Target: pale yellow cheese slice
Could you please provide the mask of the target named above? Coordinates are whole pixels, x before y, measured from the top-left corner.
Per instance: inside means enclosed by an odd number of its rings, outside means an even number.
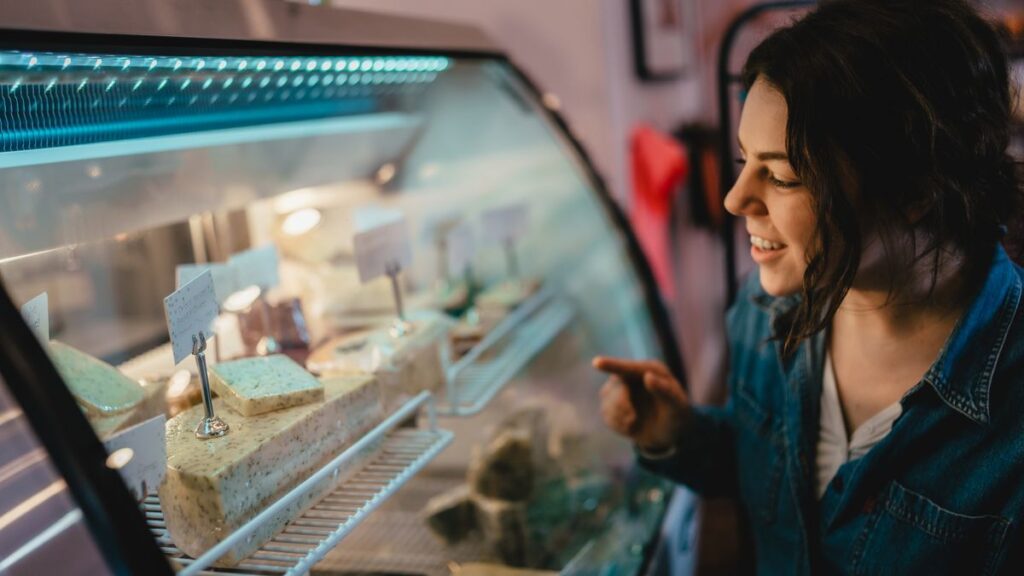
[[[168,461],[166,477],[158,491],[168,530],[174,543],[189,556],[196,557],[226,537],[340,453],[383,419],[378,383],[369,375],[324,379],[324,401],[252,416],[244,416],[230,409],[221,397],[214,400],[215,411],[230,425],[230,431],[225,436],[208,440],[197,440],[193,430],[204,413],[203,405],[192,407],[168,421],[166,429]],[[316,487],[306,496],[286,508],[218,561],[219,566],[233,566],[257,549],[347,474],[339,474]]]
[[[324,397],[324,387],[320,381],[301,366],[282,353],[272,356],[245,358],[221,363],[210,366],[209,371],[211,388],[229,404],[235,411],[247,416],[252,416],[299,405],[322,401]]]
[[[140,384],[125,376],[112,366],[72,347],[57,341],[49,342],[50,356],[58,372],[78,403],[89,417],[97,417],[108,416],[129,410],[144,400],[145,394]]]

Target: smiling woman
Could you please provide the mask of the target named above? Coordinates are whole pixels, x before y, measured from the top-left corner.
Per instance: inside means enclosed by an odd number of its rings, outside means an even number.
[[[730,400],[725,407],[693,407],[668,370],[658,362],[597,358],[594,366],[610,375],[601,392],[603,418],[611,428],[634,441],[642,464],[707,496],[734,496],[742,503],[753,536],[758,574],[1024,574],[1024,486],[1019,482],[1024,453],[1024,318],[1024,271],[1010,260],[999,240],[1020,215],[1022,193],[1016,164],[1007,153],[1011,105],[1007,66],[997,35],[964,0],[831,0],[768,38],[752,52],[743,73],[747,91],[738,132],[743,168],[725,200],[726,210],[744,218],[758,274],[748,282],[728,315]]]

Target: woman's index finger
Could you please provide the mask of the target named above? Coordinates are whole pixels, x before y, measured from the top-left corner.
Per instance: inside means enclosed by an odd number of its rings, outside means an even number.
[[[659,362],[647,360],[632,360],[621,358],[598,356],[593,359],[592,365],[597,369],[605,373],[614,374],[631,377],[641,377],[647,372],[651,371],[659,373],[663,371]]]

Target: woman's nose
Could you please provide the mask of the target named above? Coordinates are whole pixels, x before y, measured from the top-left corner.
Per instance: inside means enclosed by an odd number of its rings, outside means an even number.
[[[752,216],[766,213],[766,208],[760,196],[758,188],[745,167],[739,175],[733,186],[727,194],[724,201],[724,208],[735,216]]]

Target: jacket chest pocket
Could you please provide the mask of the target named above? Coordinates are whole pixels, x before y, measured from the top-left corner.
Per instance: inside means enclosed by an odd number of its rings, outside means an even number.
[[[944,508],[927,498],[893,482],[887,492],[883,502],[879,502],[853,547],[852,572],[858,574],[990,574],[994,572],[1010,522],[1001,516],[960,514]]]
[[[735,395],[734,404],[737,423],[737,449],[741,494],[744,503],[756,523],[769,524],[776,522],[784,469],[784,451],[781,431],[769,412],[741,386],[737,386]]]

